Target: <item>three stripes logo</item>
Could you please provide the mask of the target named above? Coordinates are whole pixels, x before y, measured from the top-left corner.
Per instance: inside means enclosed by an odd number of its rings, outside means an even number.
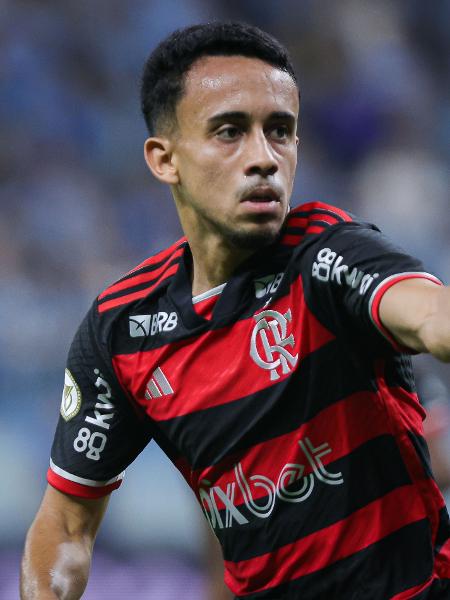
[[[174,391],[160,367],[157,367],[153,372],[151,377],[147,383],[146,387],[145,398],[148,400],[150,400],[164,396],[170,395],[174,393]]]

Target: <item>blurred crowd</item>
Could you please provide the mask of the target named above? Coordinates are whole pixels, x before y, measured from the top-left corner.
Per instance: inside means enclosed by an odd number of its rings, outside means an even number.
[[[302,99],[300,160],[293,205],[315,199],[337,204],[376,224],[446,282],[450,281],[450,201],[449,194],[450,84],[450,1],[428,3],[418,0],[280,0],[89,0],[3,0],[0,4],[0,178],[0,320],[0,468],[3,474],[0,498],[0,549],[19,548],[44,488],[50,445],[59,409],[66,353],[74,331],[91,302],[104,286],[154,252],[173,242],[181,233],[169,192],[153,180],[144,164],[142,148],[146,133],[139,105],[139,78],[147,54],[160,40],[177,27],[215,19],[244,20],[268,30],[288,46],[297,69]],[[150,448],[138,459],[113,503],[98,544],[120,554],[156,547],[183,554],[193,565],[201,563],[200,514],[178,477],[155,448]],[[427,370],[441,376],[444,386],[449,386],[449,370],[427,361]]]

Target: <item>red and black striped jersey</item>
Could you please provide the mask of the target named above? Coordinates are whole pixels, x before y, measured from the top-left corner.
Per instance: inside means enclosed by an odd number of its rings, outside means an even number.
[[[424,598],[450,584],[450,524],[444,502],[431,473],[422,427],[424,412],[417,399],[407,350],[397,346],[381,323],[377,309],[384,292],[401,279],[418,277],[441,283],[417,261],[386,240],[376,227],[361,222],[340,209],[321,203],[309,203],[291,211],[278,242],[252,255],[216,293],[218,298],[205,314],[193,305],[191,285],[192,256],[185,238],[140,265],[98,297],[75,337],[68,358],[60,418],[53,446],[48,481],[66,493],[93,499],[119,487],[124,470],[153,437],[190,485],[223,549],[226,583],[237,597],[252,600],[339,598],[390,599]]]

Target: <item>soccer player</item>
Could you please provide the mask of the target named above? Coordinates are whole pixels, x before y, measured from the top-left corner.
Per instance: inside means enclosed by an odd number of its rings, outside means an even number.
[[[297,158],[298,87],[288,53],[276,40],[252,26],[215,23],[176,31],[153,52],[145,67],[142,86],[142,108],[151,135],[145,143],[145,158],[154,177],[170,186],[186,238],[149,258],[98,296],[76,335],[69,354],[60,417],[51,454],[48,489],[26,540],[21,589],[22,599],[80,598],[86,585],[94,540],[111,491],[120,485],[124,470],[153,437],[187,480],[222,546],[226,583],[236,597],[249,599],[369,599],[450,598],[450,525],[445,505],[429,468],[422,427],[423,411],[415,394],[408,353],[427,352],[444,361],[450,362],[450,289],[385,238],[375,226],[364,223],[339,208],[316,201],[289,209]]]

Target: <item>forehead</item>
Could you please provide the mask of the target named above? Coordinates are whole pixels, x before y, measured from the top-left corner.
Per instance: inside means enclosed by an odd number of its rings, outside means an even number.
[[[297,116],[299,106],[297,86],[289,74],[259,59],[239,56],[207,56],[197,61],[187,73],[184,93],[177,108],[177,114],[180,125],[184,122],[196,122],[206,120],[217,112],[240,111],[262,117],[267,113],[279,111],[288,111]]]

